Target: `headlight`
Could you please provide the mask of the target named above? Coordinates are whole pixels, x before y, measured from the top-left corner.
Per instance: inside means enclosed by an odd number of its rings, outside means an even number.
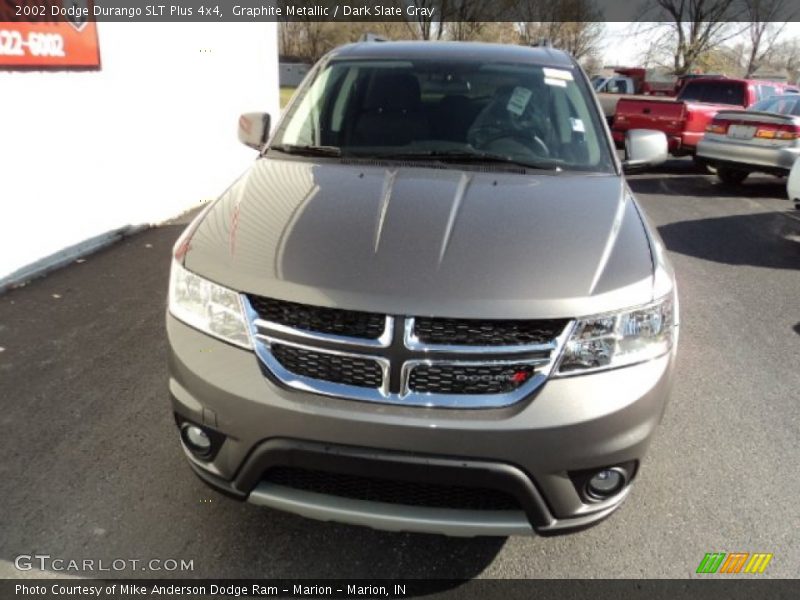
[[[252,348],[246,319],[240,295],[236,292],[207,280],[183,268],[179,263],[173,261],[170,278],[169,293],[169,310],[174,317],[199,330],[228,342],[248,349]]]
[[[674,340],[674,314],[673,295],[671,294],[657,302],[633,309],[586,318],[578,320],[563,352],[557,372],[561,375],[575,374],[619,367],[642,362],[664,355],[671,350]]]

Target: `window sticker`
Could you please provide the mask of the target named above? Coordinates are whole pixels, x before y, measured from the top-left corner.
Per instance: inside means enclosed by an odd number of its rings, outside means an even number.
[[[585,128],[584,124],[582,120],[578,118],[570,118],[571,126],[573,131],[583,133],[585,132]]]
[[[573,76],[571,72],[567,70],[550,68],[545,67],[543,70],[544,75],[546,78],[559,79],[567,81],[573,81]]]
[[[529,102],[532,95],[532,91],[523,87],[515,87],[510,97],[506,107],[508,111],[518,116],[522,115]]]
[[[544,83],[551,86],[566,88],[567,82],[563,79],[559,79],[555,78],[545,77],[544,79]]]

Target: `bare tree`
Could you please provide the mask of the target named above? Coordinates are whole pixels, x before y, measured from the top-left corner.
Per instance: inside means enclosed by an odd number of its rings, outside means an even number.
[[[648,15],[644,20],[654,20],[660,22],[648,33],[655,36],[654,43],[666,46],[672,56],[672,68],[675,74],[680,76],[689,73],[697,64],[700,57],[711,49],[743,31],[742,23],[735,24],[731,21],[743,18],[743,9],[739,3],[728,0],[655,0],[652,6],[643,16]],[[662,30],[662,35],[657,37],[658,29]]]
[[[317,61],[329,50],[337,45],[339,31],[334,23],[312,20],[308,19],[289,23],[282,23],[279,39],[281,54],[301,57],[313,63]]]
[[[787,0],[744,0],[745,20],[749,22],[748,30],[749,46],[744,67],[745,77],[750,78],[756,70],[767,61],[786,25],[787,13]],[[781,18],[785,19],[780,22]]]
[[[448,38],[456,41],[473,40],[479,37],[486,25],[485,19],[490,10],[491,3],[479,2],[456,2],[450,12],[448,16],[451,20],[445,25],[444,29]]]
[[[524,0],[519,5],[519,13],[528,20],[519,23],[521,43],[526,44],[536,43],[545,40],[554,46],[567,51],[578,59],[597,53],[605,29],[602,19],[602,14],[591,0],[562,0],[558,2],[531,2]]]
[[[796,38],[791,39],[785,40],[774,47],[770,59],[770,66],[776,69],[785,71],[790,82],[797,83],[800,78],[800,39]]]
[[[464,0],[440,0],[446,12],[446,22],[443,28],[446,38],[457,41],[472,40],[494,41],[506,35],[510,28],[508,23],[503,21],[504,16],[513,14],[521,0],[498,0],[486,1]]]
[[[423,40],[441,39],[444,32],[444,25],[448,19],[448,15],[450,11],[450,4],[449,0],[410,0],[410,4],[417,8],[425,9],[425,12],[417,12],[415,16],[411,17],[409,21],[416,29],[417,37]]]

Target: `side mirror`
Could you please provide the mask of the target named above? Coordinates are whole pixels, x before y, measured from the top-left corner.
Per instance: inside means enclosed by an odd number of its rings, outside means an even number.
[[[240,142],[249,147],[261,151],[267,141],[270,131],[270,116],[268,113],[256,112],[251,113],[244,113],[239,117],[238,128],[238,138]]]
[[[625,141],[625,158],[622,169],[626,172],[633,172],[660,164],[667,160],[668,154],[668,142],[665,134],[659,131],[643,129],[631,129],[626,132]]]
[[[793,202],[796,209],[800,210],[800,159],[795,161],[795,162],[790,172],[787,183],[787,190],[790,201]]]

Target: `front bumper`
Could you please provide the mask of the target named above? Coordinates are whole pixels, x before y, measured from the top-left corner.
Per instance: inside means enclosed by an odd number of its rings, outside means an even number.
[[[234,497],[315,518],[366,525],[381,529],[434,532],[452,535],[504,535],[536,532],[543,533],[579,528],[601,520],[621,504],[630,487],[606,501],[588,501],[575,484],[573,473],[618,464],[639,464],[666,407],[675,353],[639,365],[595,374],[548,380],[533,396],[506,408],[473,410],[436,409],[385,405],[326,397],[282,388],[265,376],[254,353],[217,341],[168,316],[167,325],[170,344],[170,390],[176,417],[204,425],[226,436],[213,461],[200,461],[184,448],[195,472],[208,483]],[[522,508],[518,511],[457,510],[398,505],[336,497],[275,485],[259,478],[271,464],[298,464],[297,450],[291,459],[281,448],[286,444],[314,444],[313,460],[357,452],[356,465],[374,465],[390,475],[397,472],[399,462],[417,462],[408,479],[430,474],[468,480],[476,473],[489,474],[491,486],[511,486]],[[346,469],[360,468],[347,461]]]
[[[788,174],[800,154],[800,146],[765,146],[727,141],[707,136],[698,144],[697,155],[701,158],[712,164],[737,167],[748,170],[774,172]]]

